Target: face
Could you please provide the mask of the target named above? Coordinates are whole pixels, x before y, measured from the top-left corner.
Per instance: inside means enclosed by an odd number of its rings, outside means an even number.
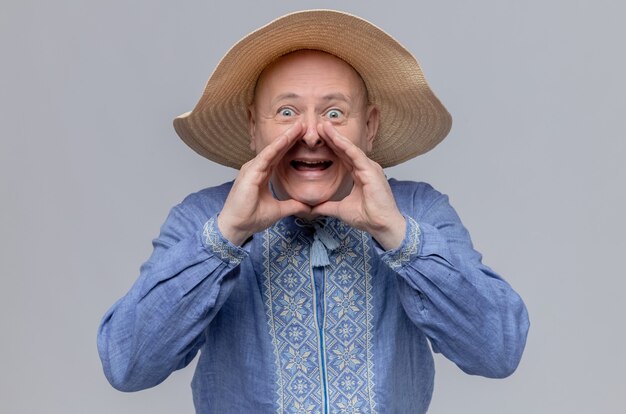
[[[370,151],[378,124],[378,110],[367,103],[367,94],[363,81],[353,68],[333,55],[321,52],[308,50],[295,52],[282,57],[263,71],[257,84],[254,102],[249,111],[249,122],[252,150],[257,153],[297,122],[303,125],[301,136],[275,167],[271,181],[276,196],[283,200],[291,198],[312,206],[331,200],[340,200],[351,192],[353,181],[348,167],[326,143],[327,137],[320,133],[322,123],[328,122],[341,134],[366,153]]]

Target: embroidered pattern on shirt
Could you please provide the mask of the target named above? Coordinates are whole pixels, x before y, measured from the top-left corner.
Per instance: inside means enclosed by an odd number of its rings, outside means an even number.
[[[368,235],[339,222],[327,228],[341,245],[329,257],[330,265],[316,271],[325,272],[323,304],[316,303],[314,279],[309,253],[313,237],[304,231],[290,231],[280,222],[266,230],[263,244],[264,252],[263,293],[277,369],[277,413],[323,413],[325,404],[330,408],[330,412],[367,414],[375,412],[372,343],[371,258]],[[316,306],[324,306],[323,335],[319,334]],[[327,386],[327,401],[324,400],[324,382]]]
[[[215,217],[211,217],[204,225],[203,230],[203,243],[207,246],[221,259],[233,265],[239,264],[245,256],[245,253],[236,247],[230,244],[222,238],[216,226],[217,226]]]
[[[397,249],[390,252],[382,256],[382,260],[386,263],[393,269],[398,269],[411,260],[413,256],[418,252],[421,231],[417,222],[413,219],[411,217],[405,216],[408,225],[406,230],[407,232],[408,240],[401,246]]]

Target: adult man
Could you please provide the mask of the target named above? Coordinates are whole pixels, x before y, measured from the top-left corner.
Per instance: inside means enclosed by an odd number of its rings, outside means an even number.
[[[195,109],[174,121],[178,134],[195,150],[214,161],[241,168],[235,182],[200,191],[173,208],[135,285],[104,317],[97,342],[107,378],[116,388],[132,391],[156,385],[202,350],[193,382],[194,402],[199,413],[372,413],[425,413],[433,390],[433,362],[428,342],[467,372],[499,378],[511,374],[520,360],[529,321],[520,297],[482,262],[447,198],[424,183],[388,181],[381,169],[427,151],[446,136],[451,118],[427,86],[413,57],[395,41],[367,22],[341,12],[308,11],[282,17],[241,40],[220,62]]]

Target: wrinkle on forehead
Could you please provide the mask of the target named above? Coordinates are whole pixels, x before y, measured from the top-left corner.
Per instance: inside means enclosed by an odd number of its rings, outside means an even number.
[[[276,71],[282,65],[290,63],[294,59],[300,56],[313,55],[325,56],[337,62],[346,67],[352,75],[353,80],[358,84],[359,95],[358,98],[362,99],[363,105],[365,108],[369,103],[368,92],[365,83],[360,75],[353,67],[343,60],[329,53],[317,50],[304,49],[292,52],[282,56],[277,59],[264,68],[257,80],[254,91],[253,104],[257,103],[258,91],[262,88],[264,83],[270,75]]]

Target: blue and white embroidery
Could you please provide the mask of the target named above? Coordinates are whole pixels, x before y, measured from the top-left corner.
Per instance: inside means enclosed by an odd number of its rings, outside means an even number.
[[[327,310],[325,324],[325,346],[327,357],[328,398],[333,412],[360,413],[375,413],[375,405],[373,394],[374,380],[373,375],[372,328],[371,260],[369,242],[369,235],[340,223],[336,228],[335,236],[340,242],[339,247],[331,257],[332,264],[328,269],[326,280],[325,301]]]
[[[407,223],[407,234],[408,240],[400,247],[382,256],[382,260],[386,263],[393,269],[397,269],[412,260],[412,258],[418,251],[421,231],[417,222],[413,219],[411,217],[405,216]]]
[[[305,413],[310,414],[319,413],[323,403],[321,390],[322,382],[319,355],[320,346],[316,326],[314,306],[314,288],[310,280],[308,249],[304,249],[308,241],[301,233],[289,232],[279,223],[265,232],[264,245],[264,253],[265,259],[263,277],[263,290],[267,316],[277,367],[278,413]]]
[[[274,348],[277,370],[277,413],[300,413],[313,414],[322,413],[326,404],[332,412],[375,413],[372,343],[372,304],[369,236],[336,220],[328,220],[333,224],[327,224],[324,230],[338,242],[337,248],[329,252],[329,264],[315,272],[324,272],[324,287],[323,303],[317,304],[311,259],[308,253],[314,239],[307,228],[289,232],[281,222],[265,231],[264,252],[263,290],[269,328]],[[320,335],[316,314],[318,306],[324,306],[324,318]],[[326,402],[324,398],[324,383],[327,385]]]
[[[215,254],[223,260],[235,265],[239,264],[242,261],[246,254],[240,249],[230,244],[220,236],[220,234],[217,228],[215,217],[211,217],[204,225],[203,230],[203,241],[205,245],[212,249]]]

